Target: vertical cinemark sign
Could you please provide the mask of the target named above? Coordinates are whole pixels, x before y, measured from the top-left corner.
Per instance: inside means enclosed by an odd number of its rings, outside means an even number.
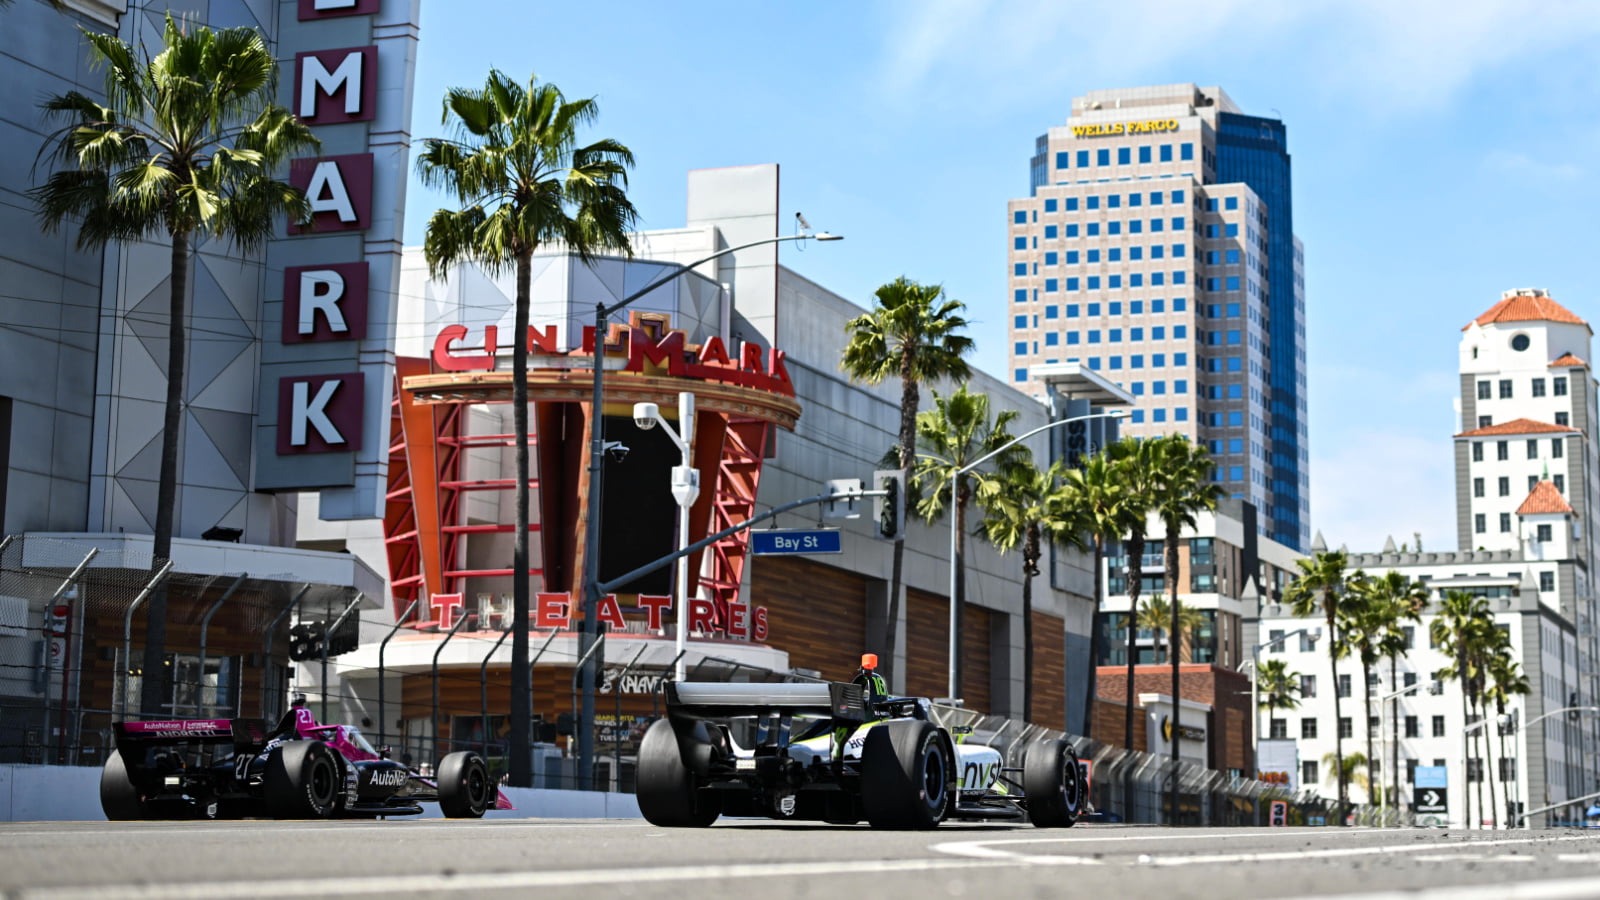
[[[307,195],[311,215],[307,222],[289,222],[269,252],[272,289],[282,309],[267,312],[279,332],[263,342],[256,486],[260,490],[321,489],[324,518],[361,518],[382,515],[386,456],[380,435],[387,420],[392,378],[395,291],[398,284],[405,174],[408,167],[408,125],[419,0],[300,0],[280,6],[280,56],[288,70],[280,78],[280,102],[311,127],[321,142],[320,152],[290,161],[288,180]]]

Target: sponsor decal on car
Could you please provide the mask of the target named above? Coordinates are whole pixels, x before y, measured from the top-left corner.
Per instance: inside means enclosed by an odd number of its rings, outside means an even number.
[[[406,771],[398,769],[387,769],[372,772],[369,781],[369,785],[396,787],[403,785],[409,777]]]

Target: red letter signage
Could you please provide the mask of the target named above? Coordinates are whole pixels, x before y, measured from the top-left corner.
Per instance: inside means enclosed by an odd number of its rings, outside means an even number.
[[[362,410],[364,394],[364,374],[356,372],[319,376],[285,377],[279,380],[277,428],[277,451],[280,455],[360,450],[362,443]]]
[[[367,334],[369,265],[365,262],[285,267],[282,336],[283,343],[348,340],[362,340]]]
[[[375,118],[377,71],[377,46],[298,53],[295,62],[294,113],[309,126],[371,120]]]
[[[366,229],[371,223],[374,158],[371,153],[295,159],[290,165],[290,182],[306,194],[313,214],[310,226],[301,227],[289,222],[289,234]]]

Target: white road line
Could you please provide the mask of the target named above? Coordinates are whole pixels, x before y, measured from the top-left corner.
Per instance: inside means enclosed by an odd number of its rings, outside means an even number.
[[[1590,900],[1600,895],[1600,878],[1580,878],[1464,886],[1445,886],[1412,890],[1385,891],[1357,894],[1317,895],[1325,900]],[[1303,895],[1293,900],[1305,900]]]
[[[24,889],[9,895],[20,900],[170,900],[255,900],[260,897],[302,895],[320,897],[425,893],[459,893],[534,888],[595,886],[628,882],[639,883],[834,875],[872,875],[946,870],[1012,867],[1015,863],[933,858],[909,860],[877,860],[627,868],[491,873],[391,875],[364,877],[97,885]]]
[[[1587,854],[1558,854],[1556,859],[1561,862],[1593,863],[1600,864],[1600,853],[1589,853]]]
[[[1486,855],[1462,853],[1453,854],[1433,854],[1414,857],[1419,862],[1495,862],[1529,863],[1537,861],[1532,855],[1525,856],[1505,854],[1493,855]]]
[[[1388,845],[1268,852],[1157,857],[1140,856],[1135,864],[1157,866],[1181,866],[1203,864],[1288,861],[1316,858],[1331,858],[1381,854],[1437,853],[1444,849],[1458,853],[1468,848],[1546,843],[1576,839],[1572,838],[1522,838],[1493,840],[1469,840],[1456,844],[1423,843],[1401,846]],[[1015,862],[1043,865],[1100,865],[1106,861],[1090,857],[1021,853],[1001,849],[1008,846],[1047,843],[1079,843],[1071,838],[1032,838],[1034,839],[948,842],[933,845],[930,850],[970,858],[997,860],[1009,859]]]

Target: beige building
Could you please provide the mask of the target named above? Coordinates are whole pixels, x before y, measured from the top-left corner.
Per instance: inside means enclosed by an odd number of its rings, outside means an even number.
[[[1135,436],[1182,433],[1206,445],[1217,462],[1216,478],[1230,496],[1259,508],[1259,533],[1293,549],[1309,544],[1302,252],[1293,235],[1289,156],[1282,121],[1245,115],[1220,88],[1181,84],[1095,92],[1073,99],[1071,119],[1038,138],[1032,163],[1030,195],[1009,202],[1011,381],[1032,393],[1043,393],[1038,367],[1076,363],[1125,387],[1136,399],[1124,431]]]

